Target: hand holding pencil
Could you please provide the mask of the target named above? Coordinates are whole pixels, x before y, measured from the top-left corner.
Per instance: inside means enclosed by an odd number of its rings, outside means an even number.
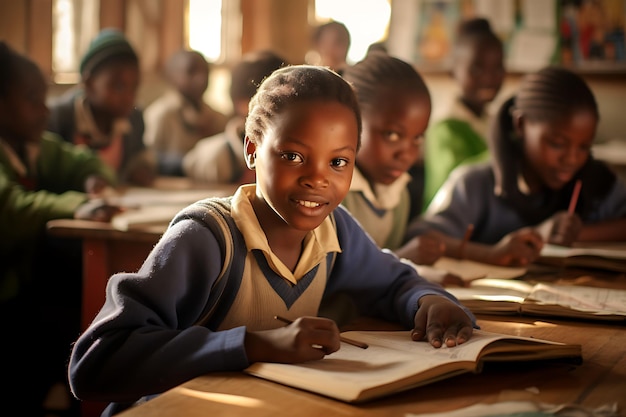
[[[548,243],[564,246],[570,246],[577,238],[583,226],[581,218],[576,213],[576,209],[578,202],[582,185],[581,179],[575,182],[568,206],[568,210],[557,213],[545,222],[550,226],[547,228],[549,232],[546,239]]]

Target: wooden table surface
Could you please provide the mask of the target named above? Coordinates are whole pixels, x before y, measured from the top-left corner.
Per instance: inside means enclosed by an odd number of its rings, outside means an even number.
[[[197,377],[143,404],[121,413],[121,417],[208,416],[251,417],[288,416],[315,417],[348,416],[405,417],[409,414],[431,413],[455,410],[475,404],[514,400],[528,400],[551,404],[569,403],[590,408],[614,404],[623,414],[626,409],[626,329],[622,324],[593,323],[574,321],[546,321],[539,319],[515,317],[479,316],[479,324],[484,330],[522,336],[532,337],[582,345],[583,363],[579,365],[554,362],[488,365],[480,374],[466,374],[360,405],[352,405],[240,373],[220,373]],[[354,328],[378,328],[378,326],[358,325]]]

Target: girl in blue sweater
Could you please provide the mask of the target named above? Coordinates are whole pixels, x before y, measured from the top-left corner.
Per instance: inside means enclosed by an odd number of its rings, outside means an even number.
[[[442,288],[421,278],[413,268],[389,253],[382,252],[340,204],[349,189],[361,132],[361,118],[354,92],[347,82],[328,68],[304,65],[281,68],[264,81],[250,104],[244,147],[248,167],[256,170],[256,185],[242,185],[234,195],[225,199],[210,198],[197,202],[180,212],[137,273],[118,273],[109,280],[105,304],[90,326],[76,342],[70,360],[69,378],[75,396],[84,400],[128,402],[159,393],[207,372],[242,370],[257,361],[294,363],[320,359],[340,348],[339,331],[335,322],[317,315],[321,302],[339,293],[351,296],[360,313],[405,325],[416,342],[425,340],[436,348],[464,343],[472,336],[473,316]],[[283,316],[294,322],[286,326],[273,317]],[[113,404],[107,412],[117,411],[125,405]]]

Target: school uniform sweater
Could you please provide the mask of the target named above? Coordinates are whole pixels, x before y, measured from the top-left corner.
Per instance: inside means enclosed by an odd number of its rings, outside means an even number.
[[[257,330],[284,326],[272,318],[279,313],[293,319],[302,314],[316,315],[321,300],[339,293],[352,295],[360,313],[400,323],[411,329],[419,298],[428,294],[439,294],[454,300],[444,289],[421,278],[412,266],[400,261],[392,254],[381,251],[345,210],[340,207],[334,211],[335,227],[329,218],[306,236],[301,257],[294,272],[290,271],[271,250],[255,215],[250,200],[255,192],[255,185],[241,186],[234,196],[220,201],[227,208],[226,221],[233,237],[233,260],[227,267],[226,282],[235,284],[224,289],[215,311],[204,325],[195,325],[204,315],[226,255],[224,241],[207,224],[215,222],[200,201],[178,214],[137,273],[117,273],[108,281],[105,304],[95,319],[74,345],[69,367],[70,384],[74,393],[81,399],[119,402],[134,401],[143,396],[159,393],[207,372],[242,370],[250,364],[245,354],[244,341],[246,329]]]
[[[480,162],[488,159],[489,154],[485,136],[487,132],[489,117],[487,113],[480,117],[475,116],[457,97],[452,103],[446,114],[430,126],[427,131],[424,147],[424,182],[423,211],[425,211],[432,199],[454,168],[462,164]]]
[[[525,221],[515,206],[495,195],[494,191],[495,179],[491,165],[484,163],[459,167],[450,176],[433,200],[427,212],[419,219],[411,224],[407,233],[408,237],[416,236],[431,228],[435,229],[455,238],[462,238],[469,223],[474,225],[472,241],[487,244],[496,244],[507,234],[524,227],[536,226]],[[622,181],[616,180],[611,189],[605,197],[591,202],[592,206],[587,215],[582,218],[584,224],[626,217],[626,186]],[[540,207],[547,198],[547,191],[527,196],[526,203],[532,206]],[[568,201],[563,201],[562,207],[567,207]]]
[[[373,189],[357,167],[355,168],[349,192],[342,203],[380,247],[394,250],[401,246],[409,218],[410,198],[407,185],[411,180],[410,174],[405,173],[390,185],[376,184]]]

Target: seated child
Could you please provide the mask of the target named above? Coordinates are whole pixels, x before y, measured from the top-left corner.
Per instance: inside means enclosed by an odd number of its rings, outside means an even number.
[[[258,85],[275,70],[285,65],[285,60],[274,52],[264,50],[246,53],[241,60],[231,71],[231,82],[229,91],[234,113],[223,132],[200,140],[185,156],[183,160],[183,167],[185,175],[199,182],[218,184],[241,184],[254,182],[254,171],[247,169],[243,147],[245,132],[244,126],[250,100],[256,92]]]
[[[437,194],[423,218],[411,225],[407,234],[408,239],[428,229],[434,229],[446,234],[446,255],[500,265],[525,265],[536,260],[545,242],[568,245],[576,241],[626,241],[626,187],[604,163],[594,160],[590,152],[599,119],[598,109],[593,93],[581,77],[565,69],[548,67],[529,75],[523,80],[515,97],[505,102],[500,109],[490,137],[493,165],[479,165],[458,167]],[[470,224],[475,227],[468,245],[462,243],[464,233]],[[573,189],[579,180],[582,185],[579,199],[572,199]]]
[[[104,29],[90,44],[89,48],[82,58],[80,68],[82,83],[81,88],[71,90],[62,96],[51,101],[48,129],[60,135],[65,141],[93,149],[117,174],[120,182],[144,186],[151,186],[156,174],[156,166],[154,160],[146,150],[143,141],[144,125],[142,112],[135,107],[136,92],[139,85],[140,74],[137,54],[124,36],[115,29]]]
[[[224,131],[228,117],[213,108],[205,102],[203,97],[208,87],[210,70],[209,64],[199,52],[190,50],[181,50],[171,56],[166,66],[166,76],[173,89],[151,103],[144,111],[144,118],[146,127],[144,139],[145,145],[155,152],[158,165],[158,172],[163,175],[183,176],[182,161],[186,153],[202,138]]]
[[[357,156],[355,169],[349,192],[342,203],[351,213],[380,247],[395,250],[402,248],[400,255],[418,264],[433,264],[442,254],[444,249],[442,241],[430,235],[415,238],[411,245],[403,246],[404,236],[409,219],[410,200],[407,185],[412,179],[407,172],[419,157],[424,133],[428,125],[431,109],[430,93],[422,78],[410,64],[381,52],[372,52],[361,61],[345,70],[343,77],[354,86],[362,113],[363,125],[362,145]]]
[[[351,43],[351,35],[344,23],[336,21],[330,21],[314,28],[312,35],[311,42],[312,50],[307,53],[306,60],[308,64],[326,66],[340,74],[348,67],[347,58]]]
[[[490,158],[486,139],[490,115],[487,111],[488,104],[493,101],[501,88],[505,73],[503,65],[503,49],[502,42],[492,30],[488,21],[482,18],[466,20],[460,24],[455,41],[453,55],[453,76],[460,89],[460,95],[447,105],[443,114],[437,117],[427,131],[424,152],[424,185],[421,210],[425,210],[435,194],[453,169],[461,164],[478,162]]]
[[[67,262],[76,252],[66,251],[61,242],[54,242],[45,234],[47,222],[52,219],[71,218],[107,221],[118,209],[106,205],[100,200],[91,200],[90,195],[95,195],[106,187],[114,184],[115,174],[89,150],[75,148],[48,132],[44,132],[48,115],[46,104],[47,83],[41,71],[33,61],[15,51],[4,42],[0,42],[0,231],[0,323],[5,341],[1,357],[3,378],[11,382],[4,386],[4,405],[7,409],[20,410],[21,415],[43,415],[42,403],[47,392],[53,384],[66,380],[65,364],[70,345],[79,329],[81,276],[80,251],[75,266]],[[34,355],[28,347],[41,346]]]
[[[179,213],[137,273],[121,273],[110,277],[105,305],[85,332],[78,339],[71,354],[69,376],[74,395],[85,400],[128,402],[159,393],[208,372],[242,370],[257,361],[295,363],[319,359],[340,348],[338,326],[330,319],[316,316],[321,301],[338,293],[352,294],[360,313],[404,324],[416,342],[426,339],[433,347],[454,346],[470,340],[474,317],[438,285],[427,282],[410,266],[389,253],[381,251],[340,204],[349,189],[361,131],[359,106],[351,86],[333,71],[319,66],[296,65],[278,69],[262,83],[250,104],[244,148],[249,169],[256,169],[256,184],[242,185],[233,197],[203,199]],[[294,321],[286,326],[273,318],[278,314]],[[108,412],[124,407],[112,405]]]

